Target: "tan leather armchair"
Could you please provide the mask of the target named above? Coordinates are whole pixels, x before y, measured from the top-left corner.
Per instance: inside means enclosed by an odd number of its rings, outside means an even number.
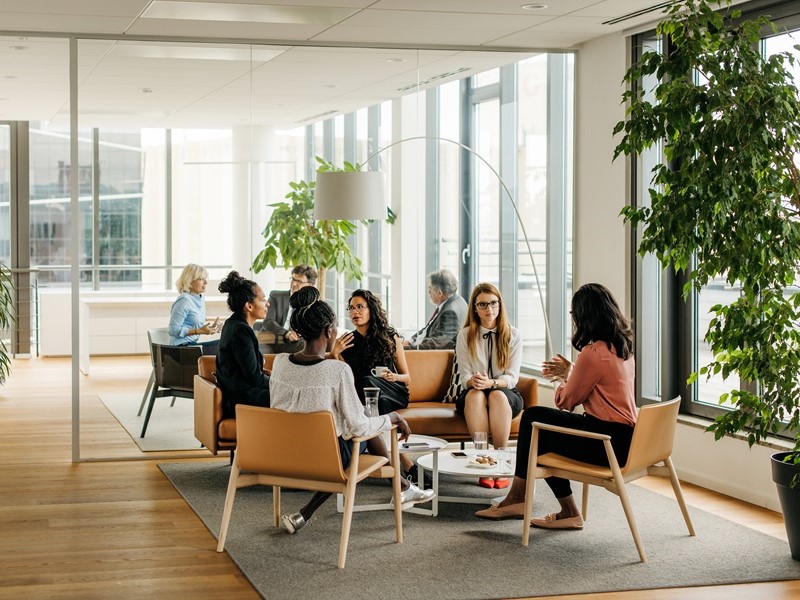
[[[234,451],[236,447],[236,422],[234,418],[223,418],[222,397],[222,390],[217,386],[215,377],[216,363],[216,356],[201,356],[198,361],[198,374],[194,378],[194,429],[195,437],[214,455],[226,450]],[[265,355],[264,360],[264,371],[271,370],[274,355]]]

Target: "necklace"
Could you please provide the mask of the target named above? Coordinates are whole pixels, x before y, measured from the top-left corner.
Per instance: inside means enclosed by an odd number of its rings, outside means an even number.
[[[300,355],[312,358],[323,359],[324,359],[324,355],[316,354],[309,354],[302,351],[296,353]]]

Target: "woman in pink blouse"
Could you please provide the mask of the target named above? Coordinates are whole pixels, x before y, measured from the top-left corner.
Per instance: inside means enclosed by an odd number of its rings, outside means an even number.
[[[523,518],[525,489],[533,421],[609,435],[619,465],[626,463],[638,411],[635,402],[634,390],[635,364],[633,356],[633,336],[630,323],[607,288],[598,283],[583,285],[573,296],[571,312],[574,324],[573,347],[580,352],[574,365],[561,354],[544,363],[543,375],[559,383],[554,396],[557,408],[536,406],[525,409],[519,430],[515,476],[509,493],[499,504],[475,513],[477,517],[496,520]],[[544,431],[539,432],[539,453],[555,452],[573,459],[597,465],[609,465],[602,441]],[[583,520],[572,494],[569,480],[556,477],[545,478],[560,505],[561,511],[531,521],[534,526],[552,529],[583,529]],[[579,414],[572,412],[581,404],[584,413]]]

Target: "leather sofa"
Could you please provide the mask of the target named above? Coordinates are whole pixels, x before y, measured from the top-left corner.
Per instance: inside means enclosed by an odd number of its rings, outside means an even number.
[[[442,402],[450,382],[453,358],[453,350],[409,350],[405,352],[411,376],[409,407],[399,411],[408,422],[414,433],[428,435],[451,441],[468,441],[470,437],[464,417],[456,413],[454,404]],[[194,425],[196,437],[214,456],[220,451],[236,449],[236,426],[234,418],[222,419],[222,394],[215,382],[215,356],[201,356],[198,362],[198,374],[194,379]],[[516,385],[523,398],[525,407],[536,405],[538,401],[538,383],[535,378],[522,375]],[[270,371],[275,355],[264,355],[264,370]],[[512,421],[511,436],[517,437],[520,415]]]

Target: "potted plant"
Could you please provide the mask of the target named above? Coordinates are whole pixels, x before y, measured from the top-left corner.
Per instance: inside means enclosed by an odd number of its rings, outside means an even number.
[[[0,330],[5,331],[10,331],[12,324],[15,322],[14,313],[13,283],[10,269],[4,264],[0,262]],[[4,383],[10,374],[11,366],[11,359],[10,350],[4,337],[0,339],[0,384]]]
[[[743,431],[751,446],[782,430],[795,437],[793,451],[773,457],[773,463],[791,471],[777,478],[781,500],[794,495],[800,454],[800,294],[795,287],[800,265],[800,172],[795,161],[800,151],[800,102],[788,66],[795,63],[790,53],[763,57],[758,48],[763,31],[775,28],[765,17],[743,21],[727,0],[719,13],[705,0],[683,0],[671,6],[656,31],[670,40],[669,53],[646,51],[623,79],[629,85],[622,99],[628,103],[625,119],[615,126],[614,133],[623,135],[613,155],[635,155],[661,142],[666,162],[653,168],[649,206],[626,206],[621,213],[634,227],[641,226],[640,254],[654,253],[662,263],[688,275],[684,296],[717,277],[742,290],[735,302],[711,307],[712,318],[705,336],[713,355],[712,361],[690,377],[738,374],[743,381],[757,382],[757,392],[738,388],[721,395],[720,402],[733,406],[709,426],[716,439]],[[800,522],[792,508],[782,504],[794,559],[800,559]],[[642,88],[642,82],[656,79],[653,90]]]
[[[252,263],[253,269],[257,274],[268,267],[276,268],[279,264],[286,268],[303,263],[314,266],[318,272],[318,287],[323,294],[325,289],[325,273],[327,269],[334,269],[349,279],[360,280],[362,276],[361,261],[354,253],[347,239],[357,231],[357,223],[346,220],[330,220],[318,221],[314,219],[314,197],[315,183],[301,180],[289,184],[291,189],[286,196],[287,201],[270,204],[273,210],[263,232],[265,244]],[[328,161],[317,156],[318,172],[327,172],[339,170]],[[361,166],[345,162],[343,171],[359,171]],[[387,208],[387,222],[393,224],[396,218],[392,210]]]

